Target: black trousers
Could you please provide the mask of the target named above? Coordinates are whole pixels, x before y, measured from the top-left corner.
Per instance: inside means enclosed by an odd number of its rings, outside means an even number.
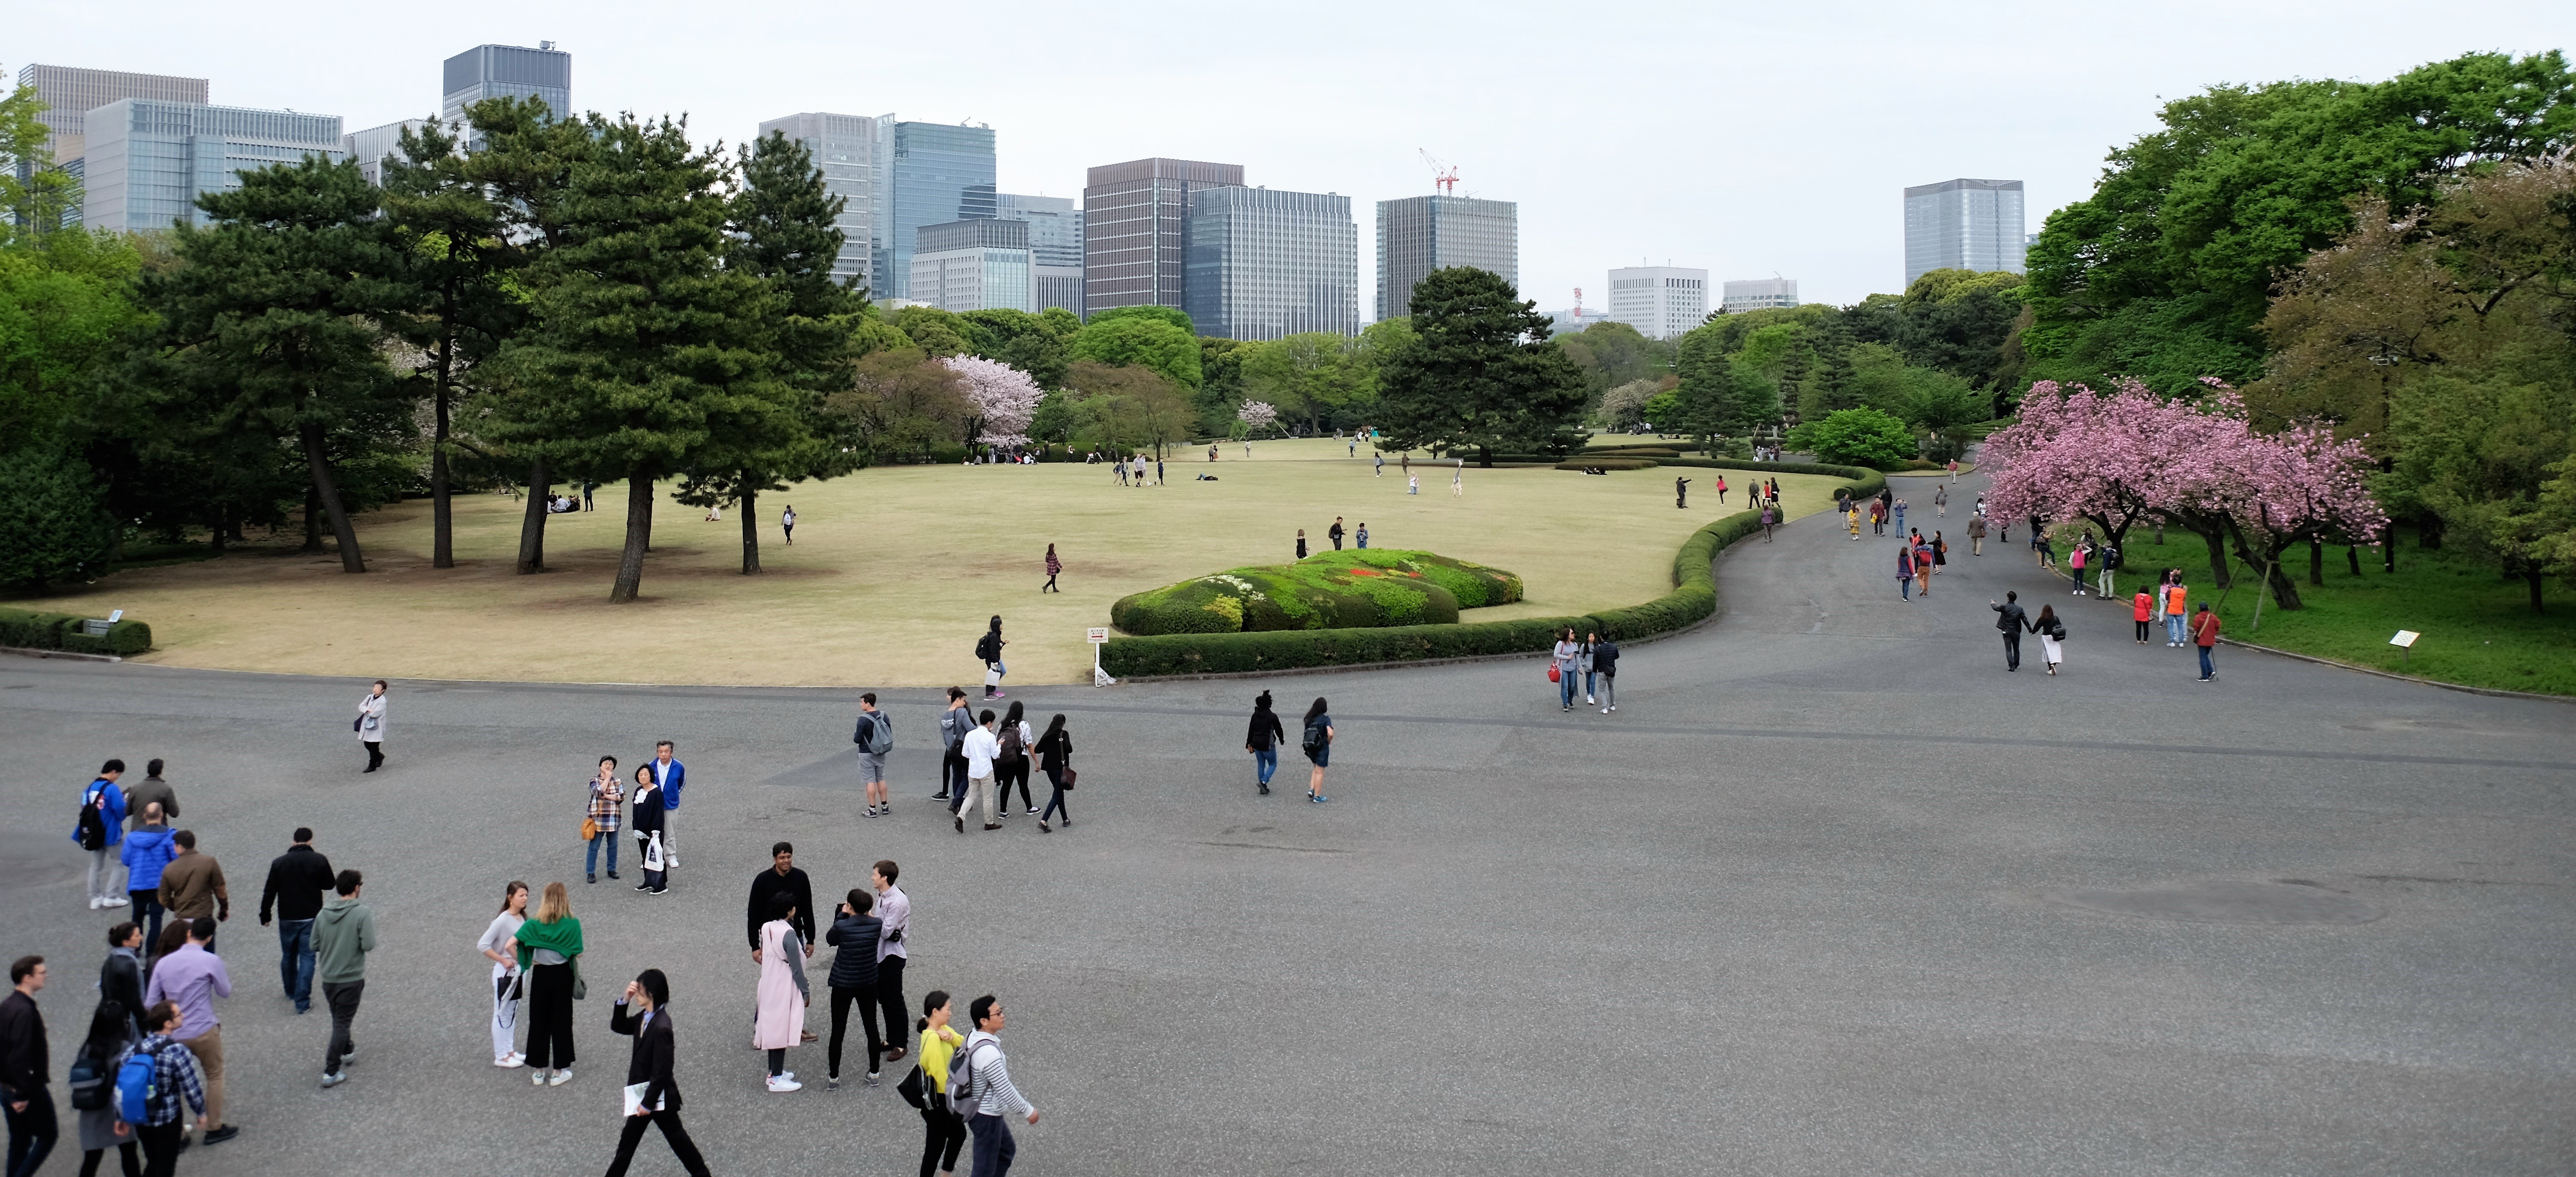
[[[368,765],[369,769],[379,768],[384,760],[382,741],[362,741],[367,751],[369,758]]]
[[[525,1052],[527,1067],[542,1069],[561,1069],[575,1062],[571,964],[556,965],[534,965],[526,971],[526,997],[522,1012],[527,1024]]]
[[[30,1096],[23,1111],[9,1109],[6,1104],[0,1104],[0,1111],[5,1111],[9,1137],[6,1171],[9,1177],[32,1176],[42,1164],[58,1140],[60,1132],[56,1111],[49,1088],[39,1086]]]
[[[351,1029],[361,1001],[365,982],[361,980],[343,983],[324,982],[321,987],[331,1015],[330,1039],[326,1048],[324,1074],[334,1074],[340,1072],[343,1055],[354,1051]]]
[[[903,956],[889,955],[878,963],[877,996],[884,1019],[885,1049],[902,1048],[906,1043],[907,1010],[903,986],[904,971],[907,961]]]
[[[1041,816],[1041,822],[1050,819],[1060,814],[1069,821],[1069,808],[1065,805],[1066,793],[1063,786],[1062,767],[1047,769],[1053,791],[1050,802]]]
[[[116,1146],[119,1157],[122,1177],[142,1177],[144,1170],[140,1159],[138,1141],[130,1139]],[[103,1148],[84,1151],[80,1177],[95,1177],[107,1151]]]
[[[847,1017],[854,1002],[858,1007],[868,1049],[866,1072],[873,1075],[879,1072],[884,1048],[878,1026],[878,1004],[875,988],[832,986],[831,991],[831,1028],[827,1051],[827,1075],[836,1078],[840,1075]]]
[[[626,1116],[617,1151],[606,1177],[624,1177],[648,1126],[659,1126],[667,1142],[687,1173],[694,1177],[708,1177],[709,1170],[699,1150],[683,1126],[676,1110],[655,1111],[648,1116]]]
[[[169,1124],[137,1126],[135,1131],[145,1157],[144,1177],[172,1177],[184,1138],[184,1131],[189,1121],[184,1114]]]
[[[925,1142],[918,1177],[933,1177],[934,1171],[953,1171],[958,1156],[968,1134],[963,1119],[939,1106],[944,1097],[941,1092],[929,1092],[931,1107],[920,1109],[926,1127]]]
[[[944,755],[942,764],[943,772],[940,794],[951,797],[961,796],[966,789],[968,762],[960,750],[950,749]]]
[[[1030,792],[1031,760],[1024,756],[1010,766],[1001,768],[996,784],[999,795],[999,811],[1007,813],[1010,790],[1014,785],[1018,787],[1024,808],[1036,808]]]
[[[2022,633],[2017,629],[2003,632],[2001,636],[2005,646],[2008,669],[2017,669],[2021,660],[2020,648]]]
[[[2135,620],[2136,632],[2136,641],[2143,643],[2149,641],[2151,622],[2146,620]]]

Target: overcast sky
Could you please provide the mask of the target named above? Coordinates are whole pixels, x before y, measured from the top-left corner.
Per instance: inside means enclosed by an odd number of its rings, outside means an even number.
[[[78,4],[31,4],[12,19],[0,55],[11,75],[27,62],[209,77],[215,103],[339,113],[351,130],[437,110],[442,59],[477,43],[556,44],[573,54],[573,101],[584,109],[687,113],[693,136],[739,143],[765,118],[806,110],[988,123],[996,130],[1003,191],[1079,196],[1085,167],[1155,155],[1241,163],[1251,184],[1351,195],[1361,244],[1361,316],[1373,317],[1374,201],[1433,191],[1423,148],[1459,167],[1460,193],[1519,202],[1522,292],[1545,309],[1606,304],[1607,268],[1648,262],[1710,269],[1712,280],[1788,275],[1807,301],[1847,302],[1902,286],[1901,188],[1960,176],[2025,180],[2031,232],[2051,209],[2087,195],[2106,150],[2151,128],[2157,103],[2213,84],[2299,77],[2374,79],[2466,51],[2563,49],[2576,39],[2576,3],[2499,0],[2082,4],[2004,3],[1348,3],[880,3],[444,0],[429,5],[125,0],[107,16]]]

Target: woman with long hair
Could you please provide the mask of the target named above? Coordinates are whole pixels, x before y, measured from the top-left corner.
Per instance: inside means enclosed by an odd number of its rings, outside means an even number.
[[[493,1005],[490,1022],[495,1067],[514,1068],[525,1065],[525,1056],[513,1048],[522,977],[516,958],[504,950],[526,920],[529,889],[525,882],[514,880],[506,884],[502,905],[476,946],[492,963]]]
[[[1034,733],[1025,719],[1025,704],[1013,700],[996,732],[1003,754],[996,762],[1000,814],[1007,818],[1011,787],[1017,783],[1025,812],[1033,815],[1039,812],[1029,788],[1032,768],[1030,758],[1035,742]]]
[[[617,1151],[607,1177],[624,1177],[647,1126],[659,1126],[678,1160],[691,1177],[707,1177],[710,1169],[678,1118],[683,1102],[673,1076],[675,1039],[668,1009],[670,1001],[667,978],[660,969],[646,969],[631,982],[616,1002],[611,1021],[612,1032],[634,1037],[626,1086],[643,1086],[635,1110],[625,1118]]]
[[[1268,795],[1271,791],[1269,786],[1278,766],[1278,749],[1284,742],[1284,729],[1275,711],[1271,693],[1265,690],[1256,697],[1247,732],[1245,749],[1255,757],[1257,787],[1260,795]]]
[[[2068,634],[2061,620],[2053,611],[2053,606],[2044,605],[2038,617],[2031,623],[2033,632],[2040,634],[2044,660],[2049,675],[2056,675],[2063,658],[2062,643]]]
[[[532,1085],[560,1085],[571,1081],[574,1058],[573,1009],[583,937],[580,922],[573,915],[563,882],[549,882],[534,917],[521,924],[511,937],[512,948],[523,975],[528,1028],[523,1062],[532,1069]]]
[[[954,1173],[956,1160],[968,1134],[962,1119],[948,1109],[945,1094],[950,1074],[950,1061],[965,1039],[949,1025],[952,997],[944,990],[933,990],[924,996],[924,1015],[917,1023],[921,1045],[918,1067],[924,1079],[919,1086],[924,1097],[921,1109],[927,1132],[918,1177]]]
[[[1313,804],[1329,801],[1321,788],[1328,763],[1334,733],[1325,697],[1318,696],[1304,717],[1301,740],[1305,753],[1313,765],[1310,777],[1309,799]]]
[[[767,1050],[767,1091],[786,1094],[802,1087],[784,1067],[785,1050],[801,1043],[811,992],[803,970],[807,951],[795,927],[796,903],[792,895],[781,893],[772,896],[770,919],[760,927],[760,972],[757,984],[754,1046]]]
[[[172,920],[165,926],[159,939],[152,947],[152,955],[144,970],[145,987],[148,992],[152,972],[162,960],[186,945],[193,921],[185,919]]]
[[[587,831],[585,861],[586,882],[595,884],[598,880],[598,858],[602,844],[606,846],[609,879],[617,880],[617,833],[621,824],[620,807],[624,799],[623,788],[617,777],[618,762],[614,756],[602,756],[599,761],[595,777],[588,783],[586,816],[583,828]]]
[[[1040,768],[1049,778],[1052,786],[1051,800],[1040,817],[1039,826],[1042,832],[1050,832],[1049,819],[1060,819],[1063,826],[1069,830],[1071,824],[1069,809],[1066,805],[1066,774],[1069,770],[1070,742],[1066,729],[1066,716],[1058,712],[1035,744]]]
[[[1048,543],[1044,563],[1047,579],[1041,589],[1042,592],[1061,592],[1056,581],[1062,570],[1062,565],[1057,553],[1055,543]]]
[[[143,1171],[138,1151],[139,1139],[117,1112],[112,1098],[79,1113],[79,1133],[83,1156],[80,1177],[95,1177],[108,1148],[118,1150],[123,1177],[140,1177]],[[79,1060],[88,1064],[112,1086],[121,1062],[138,1037],[135,1020],[123,1006],[114,1000],[102,1000],[95,1010],[88,1034],[79,1050]],[[131,923],[119,926],[132,929]]]
[[[1557,682],[1560,692],[1561,710],[1570,712],[1572,699],[1577,687],[1581,649],[1572,627],[1565,627],[1560,632],[1552,651],[1553,667],[1558,676]]]

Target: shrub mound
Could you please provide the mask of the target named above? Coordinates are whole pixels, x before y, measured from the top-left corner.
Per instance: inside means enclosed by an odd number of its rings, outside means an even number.
[[[83,618],[73,615],[0,608],[0,647],[78,652],[127,656],[150,650],[152,641],[149,625],[137,620],[121,620],[111,625],[103,636],[83,633]]]
[[[1112,606],[1112,623],[1130,635],[1225,634],[1298,630],[1366,629],[1456,622],[1460,610],[1520,601],[1523,582],[1514,574],[1428,552],[1380,549],[1325,552],[1293,564],[1239,568],[1124,597]]]

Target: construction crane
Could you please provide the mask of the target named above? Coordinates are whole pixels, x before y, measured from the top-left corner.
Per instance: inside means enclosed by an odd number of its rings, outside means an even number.
[[[1458,171],[1455,165],[1449,164],[1432,155],[1425,149],[1418,149],[1420,156],[1433,172],[1435,186],[1444,195],[1454,195],[1454,187],[1458,180]]]

